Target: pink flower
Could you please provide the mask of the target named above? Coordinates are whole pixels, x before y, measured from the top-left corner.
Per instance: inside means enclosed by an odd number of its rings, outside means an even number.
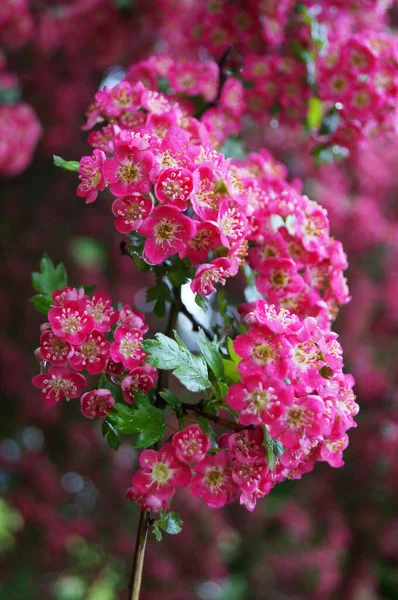
[[[105,332],[110,331],[112,325],[114,325],[118,320],[119,315],[118,311],[113,308],[112,304],[112,300],[110,296],[104,292],[94,292],[91,298],[84,299],[84,307],[86,311],[94,320],[94,328],[96,331]]]
[[[257,427],[254,429],[248,429],[232,434],[227,434],[226,446],[235,460],[241,463],[262,463],[266,458],[266,451],[264,445],[264,435],[261,427]],[[218,442],[218,446],[222,445],[219,437]]]
[[[51,366],[47,374],[38,375],[32,378],[32,382],[34,386],[42,390],[42,397],[45,402],[50,405],[54,405],[59,401],[64,398],[68,399],[80,396],[82,390],[86,384],[86,379],[80,374],[69,371],[66,367],[60,366]]]
[[[110,354],[110,343],[101,332],[93,331],[82,344],[78,346],[74,346],[74,353],[69,360],[72,367],[78,371],[86,370],[92,374],[98,374],[105,370]]]
[[[178,209],[167,205],[155,207],[151,214],[144,222],[140,230],[140,234],[147,236],[144,247],[144,253],[148,262],[152,264],[160,264],[170,256],[180,252],[186,245],[189,239],[195,235],[196,229],[194,221],[188,217],[181,214]]]
[[[130,136],[128,132],[122,132],[117,137],[115,141],[115,156],[104,161],[103,172],[106,179],[110,184],[110,189],[113,194],[117,196],[123,196],[136,193],[145,194],[149,194],[156,164],[153,154],[147,149],[149,144],[140,137]]]
[[[219,258],[212,261],[211,263],[202,265],[196,270],[195,277],[191,283],[191,288],[194,293],[206,296],[216,291],[216,284],[225,285],[227,278],[236,274],[239,268],[237,259]]]
[[[261,271],[256,280],[256,285],[258,289],[262,294],[266,295],[269,302],[278,301],[282,297],[287,297],[296,294],[306,286],[302,278],[297,272],[297,268],[293,260],[285,259],[270,258],[263,263]]]
[[[300,441],[306,437],[311,439],[321,435],[327,434],[330,428],[330,424],[325,413],[325,405],[321,397],[314,395],[308,395],[300,398],[296,398],[293,404],[286,409],[279,419],[269,423],[269,432],[271,436],[280,440],[286,448],[296,448],[300,446]]]
[[[50,309],[48,314],[48,318],[52,326],[54,334],[58,337],[62,338],[71,344],[76,345],[82,344],[93,330],[95,325],[95,321],[85,308],[83,302],[71,301],[66,301],[63,306],[56,306]]]
[[[232,502],[237,496],[239,492],[238,487],[232,478],[230,454],[226,451],[222,451],[213,456],[208,456],[195,466],[195,474],[192,480],[190,489],[194,496],[203,498],[210,508],[218,508]]]
[[[338,468],[344,465],[344,462],[342,456],[343,452],[348,445],[349,441],[348,435],[344,434],[341,439],[337,440],[330,440],[326,439],[323,443],[321,447],[320,454],[320,460],[328,462],[332,467]]]
[[[78,289],[67,286],[67,287],[54,291],[52,295],[52,299],[54,300],[55,304],[62,306],[68,301],[79,301],[85,297],[85,293],[83,288]]]
[[[112,360],[116,362],[121,362],[126,368],[131,370],[138,366],[146,356],[141,347],[141,342],[143,338],[141,331],[134,329],[130,329],[124,325],[123,325],[116,328],[114,335],[114,342],[112,343],[110,351]]]
[[[173,206],[181,210],[185,210],[187,207],[187,202],[193,190],[193,179],[191,173],[186,169],[169,168],[161,172],[155,187],[155,194],[159,201]]]
[[[238,418],[239,423],[246,425],[256,425],[270,423],[279,417],[287,407],[293,403],[293,388],[278,380],[268,378],[260,373],[252,376],[246,376],[242,377],[242,383],[233,384],[229,389],[226,396],[226,403],[239,413]]]
[[[203,460],[206,454],[211,449],[211,441],[202,431],[198,425],[190,425],[183,430],[177,433],[173,436],[172,443],[175,449],[177,458],[184,462],[192,462],[197,463]]]
[[[56,365],[64,365],[73,353],[73,349],[69,343],[64,339],[56,337],[53,332],[48,330],[43,332],[40,338],[40,357],[44,360],[54,363]]]
[[[196,232],[195,236],[189,239],[186,246],[180,251],[179,255],[181,259],[188,257],[192,264],[196,265],[207,262],[209,251],[216,248],[221,244],[219,227],[215,223],[209,222],[196,222]]]
[[[95,417],[104,418],[110,413],[115,403],[115,401],[111,393],[108,389],[97,389],[84,393],[81,398],[81,412],[87,417],[91,419]]]
[[[150,493],[146,494],[141,492],[140,493],[134,485],[128,489],[126,493],[126,498],[130,500],[135,502],[142,510],[149,511],[157,512],[162,509],[167,509],[169,506],[167,500],[160,499],[154,494]]]
[[[285,336],[274,334],[261,327],[252,326],[249,330],[247,334],[240,335],[234,340],[233,345],[235,352],[244,359],[239,363],[238,370],[245,375],[249,375],[260,372],[283,379],[287,376],[288,368],[287,359],[290,345]]]
[[[121,233],[128,233],[132,231],[137,231],[141,226],[152,210],[153,206],[153,202],[151,198],[136,194],[117,198],[112,205],[112,211],[116,218],[114,223],[117,230]]]
[[[155,378],[157,373],[155,368],[146,363],[141,367],[137,367],[129,372],[128,376],[124,378],[121,384],[122,394],[125,401],[130,404],[134,402],[134,395],[135,391],[139,391],[145,394],[153,387]]]
[[[145,315],[138,311],[133,311],[129,305],[124,305],[120,312],[120,319],[121,323],[130,329],[139,329],[143,335],[148,331],[149,327],[145,323]]]
[[[182,487],[188,485],[191,479],[191,472],[189,467],[177,459],[174,447],[167,442],[160,451],[150,450],[145,450],[140,454],[139,462],[141,469],[133,476],[133,485],[139,493],[148,494],[152,494],[160,500],[167,500],[173,496],[176,487]]]
[[[81,159],[78,171],[81,182],[78,187],[76,193],[80,197],[86,197],[86,203],[91,203],[97,198],[98,192],[105,189],[106,183],[102,170],[106,156],[103,150],[95,149],[92,156],[86,156]]]
[[[228,248],[236,246],[244,237],[247,231],[247,219],[243,211],[236,207],[232,206],[230,202],[224,200],[220,206],[218,218],[218,224],[220,231],[220,236],[222,244]]]

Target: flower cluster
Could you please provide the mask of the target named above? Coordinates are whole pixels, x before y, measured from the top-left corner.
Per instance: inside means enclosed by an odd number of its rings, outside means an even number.
[[[140,469],[135,475],[127,496],[149,511],[167,508],[176,488],[190,485],[191,494],[202,498],[213,509],[233,501],[240,494],[240,502],[250,510],[254,509],[257,499],[267,495],[274,485],[288,479],[297,479],[313,468],[316,461],[325,461],[335,468],[343,465],[342,454],[348,443],[347,430],[355,426],[354,417],[359,409],[352,391],[354,381],[351,375],[343,375],[342,350],[336,334],[322,330],[313,318],[308,317],[303,320],[283,309],[277,310],[263,300],[258,300],[253,311],[247,313],[243,321],[250,325],[247,333],[238,335],[233,343],[234,349],[240,360],[238,367],[240,381],[231,385],[226,394],[225,403],[236,412],[238,424],[242,426],[239,432],[221,435],[214,446],[198,425],[190,425],[174,435],[171,442],[158,451],[148,450],[140,455]],[[276,443],[278,450],[274,465],[270,462],[269,451]]]
[[[234,47],[241,55],[240,64],[231,66],[246,85],[239,93],[248,113],[257,121],[277,127],[283,123],[297,128],[300,122],[306,122],[309,98],[316,97],[324,102],[317,122],[307,124],[316,141],[351,148],[361,139],[381,130],[395,131],[397,119],[396,105],[397,77],[396,39],[384,30],[389,2],[317,2],[309,0],[300,3],[276,0],[264,3],[251,2],[244,6],[222,0],[215,3],[184,4],[175,12],[175,2],[164,0],[161,4],[163,16],[160,34],[167,42],[167,49],[173,56],[183,47],[185,56],[189,47],[193,57],[201,46],[218,59],[228,47]],[[218,122],[223,122],[222,110],[217,107]],[[178,21],[179,36],[174,35],[176,26],[175,17]],[[335,111],[331,120],[329,110]],[[324,117],[324,126],[319,128]]]
[[[44,373],[33,377],[33,385],[41,390],[43,400],[52,406],[61,400],[81,397],[81,408],[84,415],[90,418],[107,416],[115,404],[115,399],[109,389],[101,386],[108,381],[107,375],[119,378],[123,396],[126,402],[133,403],[135,390],[146,392],[153,387],[156,376],[156,369],[143,362],[145,355],[141,347],[141,342],[148,328],[141,313],[135,312],[126,304],[120,311],[114,308],[110,297],[103,292],[94,292],[91,297],[85,293],[83,288],[66,287],[52,293],[53,305],[48,312],[48,322],[41,326],[40,346],[35,353],[42,364]],[[86,376],[105,374],[105,379],[101,378],[97,379],[97,387],[81,395],[87,384]]]
[[[348,265],[341,244],[330,237],[326,211],[300,193],[300,182],[286,183],[286,168],[277,163],[266,150],[251,154],[245,159],[229,159],[212,147],[213,138],[204,123],[192,117],[170,96],[145,88],[141,81],[132,84],[126,79],[112,88],[99,91],[88,115],[88,128],[99,122],[104,125],[89,134],[89,141],[94,147],[92,155],[81,158],[79,169],[80,184],[76,192],[91,203],[106,186],[115,198],[112,205],[117,231],[133,236],[147,264],[158,265],[176,255],[197,267],[191,286],[195,293],[206,296],[215,291],[217,283],[223,285],[246,261],[255,272],[257,289],[272,303],[287,307],[301,316],[316,316],[325,323],[336,315],[338,306],[347,302],[349,298],[343,271]],[[143,76],[142,67],[133,76]],[[200,90],[191,82],[193,93]]]
[[[29,104],[19,101],[19,84],[16,76],[8,72],[5,59],[0,50],[0,168],[0,175],[13,176],[20,174],[30,163],[37,144],[42,133],[42,129],[36,114]]]

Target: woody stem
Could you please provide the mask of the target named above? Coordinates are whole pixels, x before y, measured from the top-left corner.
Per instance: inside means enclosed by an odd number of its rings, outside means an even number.
[[[149,530],[152,520],[149,511],[141,510],[138,528],[130,582],[129,587],[128,600],[139,600],[142,580],[142,576],[147,539]],[[179,288],[174,288],[175,303],[172,304],[169,315],[166,332],[167,336],[171,337],[173,331],[176,327],[179,313],[181,309],[181,297]],[[168,382],[168,371],[161,371],[159,376],[158,391],[167,388]],[[157,403],[164,401],[157,393]]]

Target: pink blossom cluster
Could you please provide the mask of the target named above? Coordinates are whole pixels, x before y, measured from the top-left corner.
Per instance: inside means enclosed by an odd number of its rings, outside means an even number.
[[[42,129],[37,116],[30,105],[18,99],[19,89],[18,78],[8,71],[5,56],[0,52],[0,175],[13,176],[23,172],[31,161],[38,142],[42,134]],[[3,101],[2,95],[7,100]]]
[[[33,385],[41,390],[43,400],[50,405],[54,405],[61,400],[81,397],[81,408],[84,415],[90,418],[107,416],[115,404],[115,400],[108,388],[97,387],[81,395],[88,382],[83,372],[90,376],[104,374],[118,377],[124,400],[129,403],[133,402],[136,389],[145,393],[153,387],[157,374],[156,369],[143,362],[146,356],[141,347],[141,342],[148,329],[142,313],[132,311],[129,305],[125,305],[120,311],[113,307],[111,298],[103,292],[94,292],[92,296],[85,294],[84,289],[67,287],[53,293],[52,297],[54,302],[48,313],[48,322],[41,326],[40,348],[36,350],[36,356],[42,364],[43,372],[32,379]],[[101,386],[101,379],[97,380]]]
[[[192,494],[202,498],[211,508],[217,508],[235,500],[240,494],[240,503],[250,510],[254,510],[257,499],[266,496],[274,485],[288,479],[300,479],[303,474],[312,470],[317,461],[325,461],[335,468],[343,465],[342,454],[348,443],[347,430],[356,426],[354,418],[359,409],[352,391],[354,381],[352,376],[343,374],[342,349],[335,334],[321,329],[313,317],[302,319],[284,309],[277,310],[263,300],[257,300],[254,310],[246,314],[244,321],[249,325],[248,333],[237,336],[233,344],[235,352],[241,359],[238,366],[241,381],[229,387],[225,399],[228,406],[235,411],[242,430],[219,437],[215,449],[198,425],[191,425],[174,435],[171,442],[164,445],[161,450],[147,450],[140,455],[140,469],[135,475],[127,496],[147,510],[166,508],[176,489],[189,485]],[[281,444],[281,451],[274,470],[270,469],[267,451],[267,435]]]
[[[265,150],[241,160],[227,159],[213,148],[207,127],[165,94],[145,88],[141,82],[132,85],[126,79],[112,88],[99,91],[88,115],[88,127],[100,122],[103,128],[90,132],[88,140],[95,148],[92,155],[81,158],[79,170],[80,184],[76,193],[91,203],[106,186],[115,198],[112,205],[117,230],[128,235],[136,231],[143,244],[143,258],[149,265],[157,265],[177,254],[182,259],[186,258],[197,268],[191,286],[194,292],[207,296],[237,273],[240,264],[248,263],[256,273],[256,287],[271,302],[288,307],[301,316],[312,315],[327,321],[336,314],[338,306],[347,302],[349,298],[343,271],[348,265],[340,243],[331,239],[326,211],[300,193],[300,182],[286,183],[287,171]]]
[[[274,0],[266,3],[252,2],[241,5],[223,0],[213,3],[199,3],[194,7],[185,2],[176,12],[174,1],[164,0],[162,4],[163,17],[160,33],[167,41],[168,53],[177,55],[181,48],[190,48],[193,57],[201,46],[218,59],[228,46],[241,52],[240,66],[234,65],[245,85],[239,92],[242,103],[254,120],[267,124],[274,118],[273,127],[286,124],[296,127],[307,118],[309,99],[314,96],[323,100],[322,116],[327,117],[329,110],[337,106],[340,122],[336,131],[320,130],[320,136],[313,130],[314,140],[351,148],[362,138],[387,130],[397,131],[397,41],[394,35],[385,31],[386,15],[389,3],[381,2],[316,2],[309,0],[299,3],[289,0]],[[179,34],[175,35],[175,17],[171,19],[171,13],[178,15]],[[222,123],[222,110],[213,109]]]

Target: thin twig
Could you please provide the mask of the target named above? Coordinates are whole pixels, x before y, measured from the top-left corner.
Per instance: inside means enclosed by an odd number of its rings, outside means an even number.
[[[214,340],[214,335],[212,331],[199,322],[193,314],[188,311],[184,304],[181,304],[180,312],[186,316],[191,322],[193,326],[193,331],[197,331],[200,329],[202,329],[206,335],[210,340]]]
[[[143,567],[148,534],[151,521],[150,512],[143,510],[141,510],[137,534],[135,551],[134,556],[130,581],[128,596],[128,600],[139,600],[142,578]]]
[[[226,71],[225,67],[234,46],[228,46],[218,62],[219,70],[219,80],[218,85],[217,94],[214,100],[206,105],[200,112],[195,115],[195,118],[200,119],[206,111],[210,109],[218,106],[220,100],[223,87],[228,77]]]
[[[150,525],[152,521],[149,511],[141,510],[137,534],[136,543],[129,588],[128,600],[139,600],[142,580],[142,575],[147,539]],[[176,327],[179,313],[181,308],[181,297],[179,288],[174,288],[174,292],[175,302],[171,305],[166,332],[167,336],[171,337],[173,331]],[[168,371],[160,371],[157,389],[159,391],[167,388],[168,382]],[[160,407],[164,406],[164,400],[157,392],[156,397],[156,405]]]
[[[207,412],[201,409],[199,405],[184,403],[183,406],[184,410],[189,410],[209,420],[225,427],[234,430],[236,432],[251,428],[250,427],[244,426],[222,418]]]

